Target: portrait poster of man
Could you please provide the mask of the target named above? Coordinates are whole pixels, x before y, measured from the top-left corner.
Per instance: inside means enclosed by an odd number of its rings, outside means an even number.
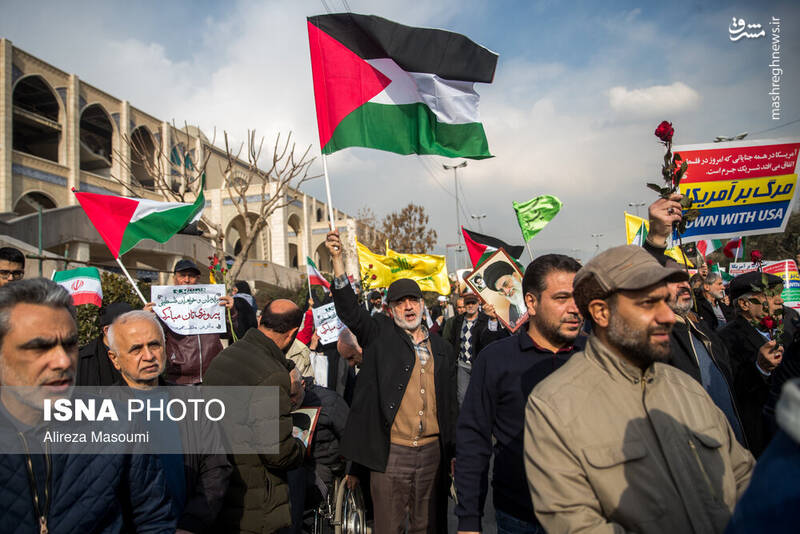
[[[502,248],[499,249],[465,279],[467,285],[476,293],[483,304],[490,304],[494,306],[497,317],[507,329],[513,332],[521,325],[527,321],[527,312],[522,289],[522,278],[523,274],[519,267]]]
[[[312,440],[314,430],[318,420],[321,407],[304,407],[291,412],[293,428],[292,435],[301,440],[307,450]]]

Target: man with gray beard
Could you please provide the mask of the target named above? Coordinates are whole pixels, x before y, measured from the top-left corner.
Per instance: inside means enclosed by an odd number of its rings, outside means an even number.
[[[670,356],[668,363],[685,372],[700,383],[715,403],[724,413],[739,442],[746,447],[748,446],[731,389],[733,381],[727,349],[721,339],[692,311],[693,305],[691,290],[688,282],[675,282],[668,284],[670,292],[669,306],[676,315],[676,322],[670,334]],[[667,264],[678,268],[678,264],[670,260]],[[711,272],[709,278],[716,274]]]
[[[630,245],[612,248],[592,258],[574,277],[573,298],[583,317],[593,325],[585,348],[535,387],[527,402],[524,441],[525,467],[535,514],[547,532],[632,532],[663,533],[689,532],[722,533],[737,501],[746,488],[754,466],[753,456],[738,442],[726,418],[698,382],[664,362],[670,358],[670,334],[677,318],[669,306],[669,283],[687,282],[687,274],[676,267],[664,267],[644,249]]]
[[[397,279],[389,286],[386,297],[389,315],[377,314],[373,316],[359,304],[346,276],[338,230],[327,233],[326,245],[332,257],[334,276],[332,292],[337,315],[355,336],[363,351],[363,359],[356,382],[351,409],[341,443],[341,455],[370,470],[370,489],[374,507],[375,524],[373,531],[379,533],[399,532],[430,533],[446,532],[447,491],[455,449],[455,426],[458,408],[456,396],[456,364],[451,345],[435,334],[429,333],[423,321],[423,295],[417,283],[410,279]]]
[[[726,325],[728,321],[732,320],[734,316],[732,309],[724,303],[725,289],[721,274],[717,272],[710,272],[705,279],[701,287],[701,290],[696,293],[698,307],[697,311],[701,321],[707,325],[711,331],[716,331]]]

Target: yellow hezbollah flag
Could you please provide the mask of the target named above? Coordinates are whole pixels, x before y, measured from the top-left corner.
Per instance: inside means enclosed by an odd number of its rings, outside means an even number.
[[[431,291],[446,295],[450,294],[450,284],[447,272],[444,256],[420,254],[401,254],[387,248],[386,256],[374,253],[357,241],[357,246],[361,275],[364,285],[364,289],[369,289],[388,286],[397,279],[408,278],[417,281],[422,291]]]
[[[626,244],[636,244],[638,247],[643,245],[649,230],[649,224],[646,219],[632,215],[626,212],[625,217]],[[680,264],[690,267],[695,267],[692,263],[683,253],[678,246],[666,249],[665,254]]]

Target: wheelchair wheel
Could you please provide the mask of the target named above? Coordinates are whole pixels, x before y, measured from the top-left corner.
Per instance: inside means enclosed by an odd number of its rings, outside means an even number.
[[[335,534],[371,534],[371,529],[368,528],[366,522],[366,508],[364,502],[363,494],[360,485],[351,491],[346,485],[344,479],[340,479],[337,486],[334,515]]]

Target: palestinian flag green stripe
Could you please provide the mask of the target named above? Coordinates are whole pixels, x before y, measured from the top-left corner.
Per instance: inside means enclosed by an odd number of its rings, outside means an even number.
[[[439,122],[433,112],[423,103],[396,105],[379,104],[368,102],[353,111],[339,123],[330,140],[323,149],[323,153],[328,154],[347,147],[374,147],[404,155],[412,154],[439,155],[449,157],[462,157],[466,155],[474,159],[482,159],[491,157],[482,123],[450,124]]]
[[[167,211],[153,211],[137,220],[132,220],[125,230],[120,249],[120,254],[123,254],[134,247],[141,239],[151,239],[163,244],[186,226],[188,222],[192,222],[198,218],[204,207],[204,199],[201,191],[200,199],[193,204],[181,204]]]

